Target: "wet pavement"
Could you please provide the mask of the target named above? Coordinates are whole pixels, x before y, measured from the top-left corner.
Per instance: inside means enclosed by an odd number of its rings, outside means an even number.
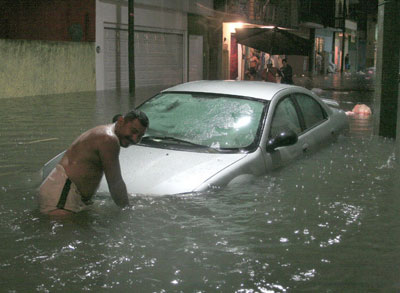
[[[373,74],[357,73],[338,73],[340,72],[323,75],[314,75],[310,77],[306,76],[302,76],[294,77],[294,81],[296,85],[302,86],[309,89],[318,88],[327,91],[352,91],[367,92],[374,91],[375,83],[375,79]]]

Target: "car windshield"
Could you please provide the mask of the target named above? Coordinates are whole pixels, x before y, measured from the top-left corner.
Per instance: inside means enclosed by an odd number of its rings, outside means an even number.
[[[142,105],[139,109],[146,113],[150,121],[150,126],[146,133],[143,142],[153,139],[164,142],[167,140],[171,143],[186,143],[195,146],[217,149],[240,149],[251,148],[257,140],[263,115],[264,109],[267,103],[263,101],[240,97],[201,93],[186,93],[168,92],[159,94]]]

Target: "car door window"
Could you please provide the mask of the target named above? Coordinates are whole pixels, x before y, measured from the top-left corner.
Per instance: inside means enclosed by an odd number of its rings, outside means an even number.
[[[327,115],[325,111],[317,101],[311,97],[303,94],[299,94],[295,95],[296,100],[303,114],[306,129],[312,128],[314,126],[320,123],[326,119]]]
[[[274,137],[281,132],[288,129],[293,130],[298,135],[301,131],[301,127],[299,121],[298,115],[294,104],[290,97],[286,97],[280,102],[275,109],[271,125],[270,134],[270,138]]]

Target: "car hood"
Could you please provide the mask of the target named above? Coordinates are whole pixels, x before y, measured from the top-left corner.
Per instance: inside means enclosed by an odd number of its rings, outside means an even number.
[[[120,162],[122,175],[127,187],[128,193],[150,195],[163,195],[193,192],[203,183],[216,174],[230,165],[246,157],[245,153],[234,154],[208,153],[165,149],[141,146],[136,145],[125,149],[121,149],[120,158]],[[104,176],[99,187],[99,192],[108,192],[109,190]]]

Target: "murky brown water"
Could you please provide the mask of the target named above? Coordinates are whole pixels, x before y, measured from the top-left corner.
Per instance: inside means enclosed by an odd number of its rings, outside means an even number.
[[[234,189],[225,189],[194,196],[169,196],[158,198],[134,198],[135,205],[131,210],[119,211],[107,194],[98,194],[95,199],[94,210],[63,220],[50,219],[38,213],[35,196],[39,180],[38,172],[43,163],[64,149],[81,132],[95,125],[108,122],[114,114],[126,111],[135,104],[126,94],[120,95],[109,92],[0,100],[1,125],[0,145],[0,284],[3,292],[106,291],[113,289],[118,292],[289,292],[304,291],[327,292],[400,292],[399,271],[400,258],[399,178],[393,155],[394,142],[372,136],[372,120],[352,118],[350,134],[319,153],[256,180],[252,185]],[[359,100],[371,101],[371,92],[338,92],[328,91],[323,94],[339,100],[343,108],[349,109]]]

